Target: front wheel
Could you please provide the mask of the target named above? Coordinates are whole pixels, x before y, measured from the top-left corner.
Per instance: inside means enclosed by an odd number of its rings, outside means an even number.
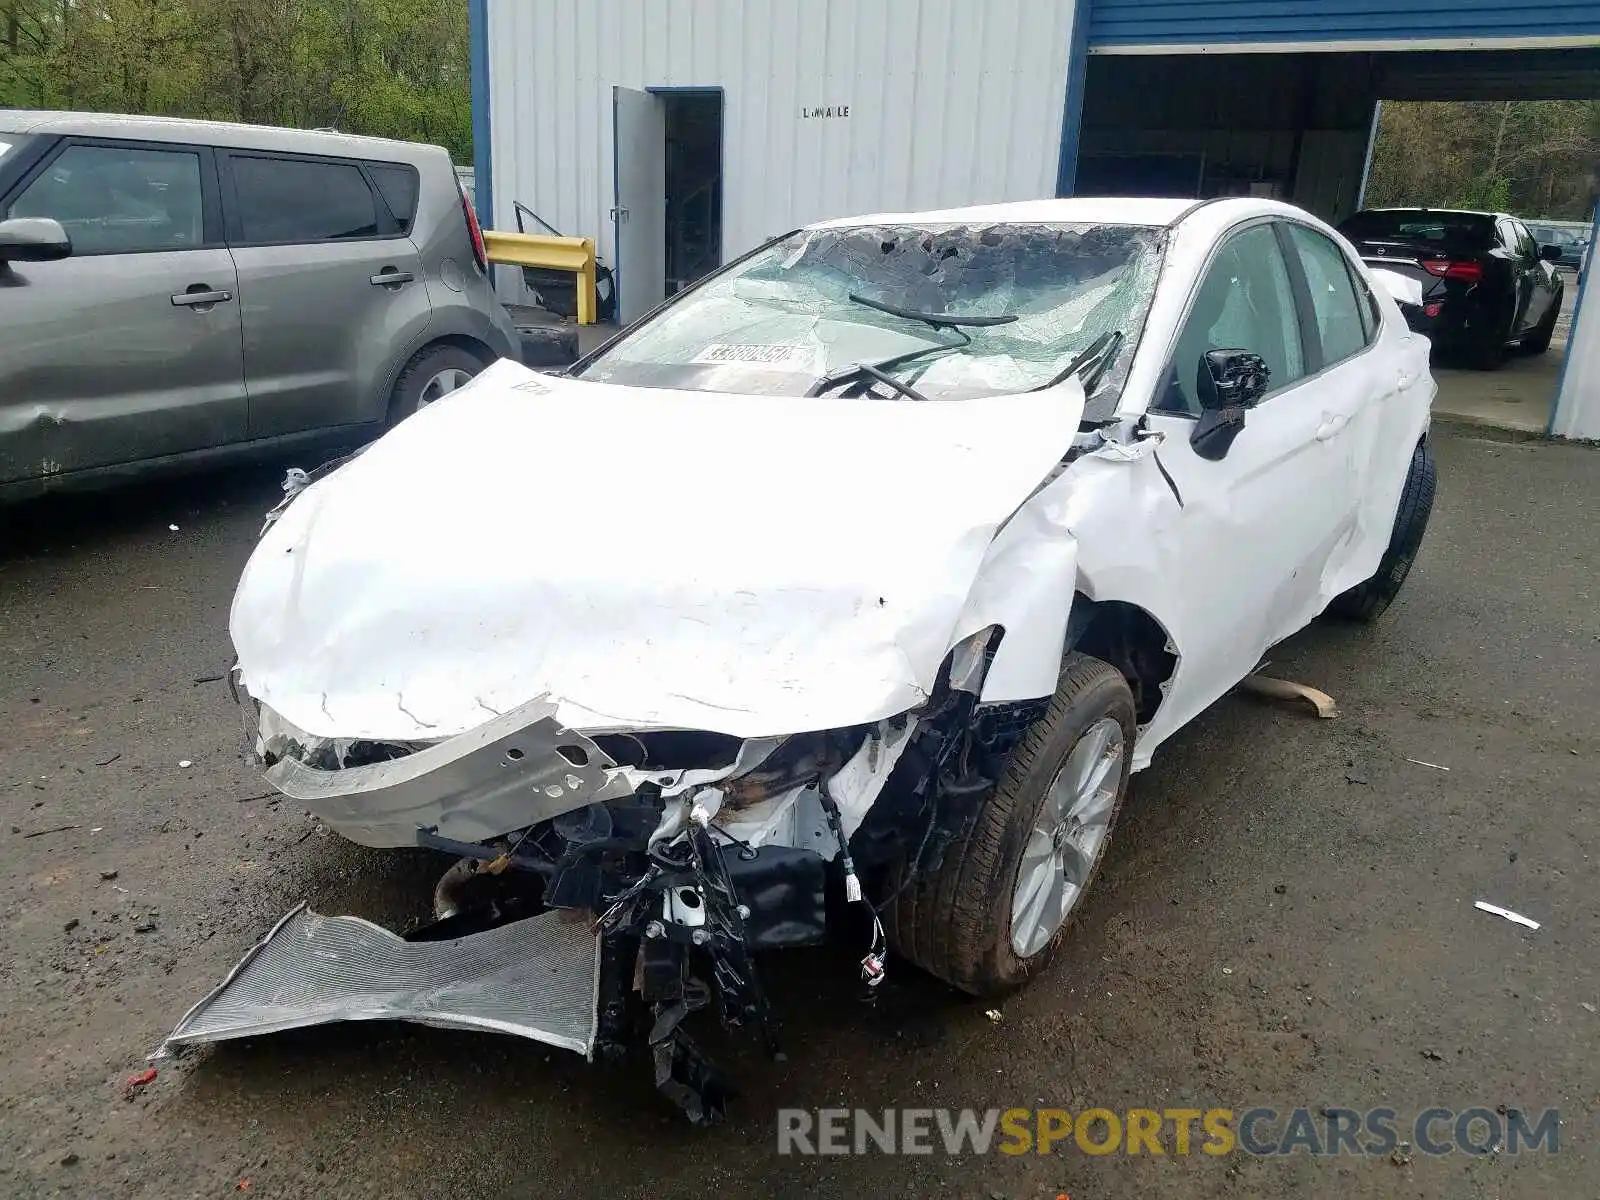
[[[981,996],[999,996],[1016,989],[1044,969],[1055,956],[1100,867],[1127,788],[1137,726],[1132,692],[1120,671],[1101,660],[1071,652],[1064,662],[1056,692],[1047,710],[1019,741],[995,790],[957,832],[938,867],[894,884],[897,893],[888,917],[891,944],[903,957],[960,989]]]

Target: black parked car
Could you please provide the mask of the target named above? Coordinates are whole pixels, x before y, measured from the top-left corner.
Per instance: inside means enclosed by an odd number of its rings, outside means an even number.
[[[1583,267],[1585,252],[1588,247],[1587,226],[1576,222],[1548,223],[1527,222],[1528,228],[1540,245],[1551,244],[1558,246],[1561,251],[1560,266],[1578,272]]]
[[[1562,306],[1563,282],[1554,264],[1562,257],[1560,246],[1539,244],[1522,222],[1506,214],[1424,209],[1376,209],[1362,211],[1347,219],[1339,228],[1370,265],[1414,278],[1421,286],[1420,304],[1403,306],[1412,328],[1430,338],[1441,349],[1463,353],[1476,366],[1489,371],[1500,366],[1513,343],[1533,354],[1547,350]]]

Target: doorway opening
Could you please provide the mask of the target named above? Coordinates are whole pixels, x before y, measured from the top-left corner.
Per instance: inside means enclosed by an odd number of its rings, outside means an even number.
[[[665,294],[672,295],[721,265],[723,170],[723,92],[719,89],[655,89],[664,107],[666,148],[665,171]]]

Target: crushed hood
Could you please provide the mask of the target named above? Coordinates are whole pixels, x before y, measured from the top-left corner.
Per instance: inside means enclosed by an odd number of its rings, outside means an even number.
[[[505,360],[404,423],[300,495],[265,533],[245,568],[233,604],[230,626],[245,687],[289,722],[316,736],[411,740],[450,737],[544,695],[569,729],[687,727],[752,737],[865,723],[912,708],[925,697],[950,646],[971,631],[968,604],[996,531],[1062,460],[1077,429],[1084,398],[1075,381],[1046,392],[947,402],[749,396],[620,387],[543,376]]]

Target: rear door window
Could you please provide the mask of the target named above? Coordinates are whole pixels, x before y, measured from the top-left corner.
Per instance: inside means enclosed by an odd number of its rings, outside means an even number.
[[[235,243],[260,244],[293,244],[373,238],[386,235],[393,225],[380,214],[377,200],[360,166],[354,163],[258,155],[233,155],[229,157],[236,204],[235,221],[231,229]]]
[[[1363,298],[1359,295],[1345,256],[1335,243],[1317,231],[1298,224],[1288,224],[1290,239],[1297,251],[1310,296],[1322,350],[1322,366],[1332,365],[1364,349],[1371,337],[1370,316],[1363,316]]]
[[[418,192],[418,175],[415,168],[403,165],[370,163],[368,167],[369,173],[389,211],[403,232],[409,233],[415,214]]]
[[[69,144],[28,183],[2,216],[56,219],[71,237],[74,255],[167,251],[197,248],[204,244],[204,214],[201,158],[198,152],[174,149],[80,144]]]

